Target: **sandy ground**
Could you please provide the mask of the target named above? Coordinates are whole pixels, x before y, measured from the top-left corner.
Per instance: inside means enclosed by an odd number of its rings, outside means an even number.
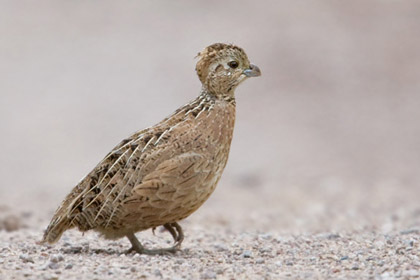
[[[17,234],[8,234],[1,239],[2,251],[2,279],[169,279],[344,279],[414,279],[419,277],[418,242],[418,232],[381,234],[370,232],[358,232],[334,234],[285,235],[265,233],[235,232],[219,227],[210,231],[201,226],[189,227],[189,240],[183,251],[173,256],[162,256],[126,255],[121,253],[128,244],[124,242],[103,242],[96,240],[96,236],[88,235],[82,239],[76,234],[70,232],[56,248],[41,248],[32,243],[39,237],[32,231],[22,231]],[[149,246],[156,245],[150,241]]]
[[[420,279],[419,239],[420,233],[420,125],[420,5],[418,1],[362,0],[346,1],[221,1],[117,1],[0,1],[0,145],[2,153],[0,160],[0,279],[340,279]],[[237,120],[229,162],[218,188],[205,205],[182,223],[186,236],[182,250],[174,256],[143,256],[122,254],[129,246],[128,240],[106,241],[92,233],[67,232],[55,246],[36,245],[54,211],[68,191],[119,141],[134,131],[152,125],[197,95],[200,85],[194,71],[194,55],[206,45],[219,41],[236,43],[246,50],[251,61],[261,68],[263,76],[245,82],[237,91]],[[156,237],[149,232],[138,233],[139,239],[150,247],[171,245],[168,233],[157,231]]]
[[[124,255],[124,251],[130,247],[128,240],[107,241],[100,238],[94,233],[83,234],[74,230],[66,232],[61,240],[54,246],[41,246],[36,244],[40,239],[52,210],[34,215],[28,212],[16,213],[13,209],[5,210],[0,221],[12,231],[16,226],[16,231],[0,232],[0,279],[199,279],[414,279],[420,277],[420,259],[419,251],[420,233],[418,197],[418,189],[404,189],[393,185],[372,187],[368,191],[356,186],[342,187],[341,191],[334,190],[334,185],[321,186],[309,189],[301,188],[290,189],[270,195],[272,188],[261,187],[255,196],[255,189],[230,186],[222,181],[214,196],[198,212],[182,223],[186,236],[182,250],[175,255],[159,256]],[[158,230],[154,237],[151,231],[137,234],[147,247],[170,246],[171,240],[168,233]],[[50,202],[47,198],[44,203],[49,206],[39,207],[51,210]]]

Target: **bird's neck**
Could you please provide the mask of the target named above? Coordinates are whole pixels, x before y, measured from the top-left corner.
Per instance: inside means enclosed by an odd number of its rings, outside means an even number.
[[[206,87],[203,87],[200,95],[198,98],[201,99],[208,99],[209,97],[212,98],[220,100],[222,100],[235,106],[236,104],[235,96],[234,93],[234,89],[230,90],[231,91],[216,92],[208,90]]]

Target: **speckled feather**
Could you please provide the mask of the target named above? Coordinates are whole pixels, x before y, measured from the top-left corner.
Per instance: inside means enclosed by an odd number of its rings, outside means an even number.
[[[203,85],[201,93],[196,99],[176,110],[173,114],[154,126],[137,132],[117,145],[67,196],[57,210],[44,235],[44,242],[55,243],[66,229],[76,227],[82,231],[93,229],[110,239],[120,238],[133,233],[184,219],[200,207],[213,192],[221,176],[227,162],[235,120],[235,100],[233,92],[237,85],[244,80],[244,75],[238,71],[233,71],[225,64],[235,58],[243,69],[251,66],[243,49],[232,45],[216,44],[208,47],[198,55],[199,60],[195,69]]]

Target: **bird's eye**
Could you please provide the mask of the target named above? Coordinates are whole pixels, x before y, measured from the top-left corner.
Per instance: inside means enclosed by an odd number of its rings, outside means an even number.
[[[230,61],[228,64],[229,67],[234,69],[238,67],[239,65],[237,61]]]

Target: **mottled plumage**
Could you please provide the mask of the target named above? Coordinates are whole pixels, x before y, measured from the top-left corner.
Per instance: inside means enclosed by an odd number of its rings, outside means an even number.
[[[100,232],[105,238],[115,239],[127,236],[136,252],[151,254],[173,252],[180,248],[183,238],[183,232],[177,222],[187,217],[201,206],[213,192],[221,176],[227,161],[233,132],[235,117],[235,103],[234,90],[236,86],[248,77],[260,76],[260,70],[249,62],[245,52],[237,46],[217,43],[208,47],[199,54],[196,70],[203,85],[200,95],[194,100],[178,109],[173,114],[154,126],[135,133],[115,147],[67,196],[57,210],[44,235],[43,242],[55,243],[65,230],[75,227],[82,231],[93,230]],[[175,246],[168,249],[146,250],[134,236],[136,232],[163,225],[171,234],[176,242]]]

